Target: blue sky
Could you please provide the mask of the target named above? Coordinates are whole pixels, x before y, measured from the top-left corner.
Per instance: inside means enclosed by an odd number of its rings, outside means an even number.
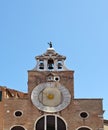
[[[105,110],[104,117],[106,119],[108,119],[108,72],[108,0],[53,0],[38,0],[4,0],[0,2],[0,86],[6,86],[10,88],[22,91],[27,92],[27,87],[28,73],[27,71],[32,69],[36,66],[35,56],[44,53],[48,47],[48,42],[52,41],[54,47],[57,52],[67,57],[65,64],[70,69],[75,71],[74,87],[75,85],[75,98],[103,98],[103,109]]]

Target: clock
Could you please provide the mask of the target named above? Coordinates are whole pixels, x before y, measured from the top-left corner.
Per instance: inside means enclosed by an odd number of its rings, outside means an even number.
[[[60,90],[58,88],[54,87],[46,87],[39,95],[39,100],[43,105],[51,107],[55,107],[59,105],[60,104],[62,100],[62,96]]]
[[[31,94],[31,98],[32,102],[34,105],[35,106],[40,110],[47,112],[57,112],[62,110],[67,107],[70,103],[71,99],[71,97],[70,93],[66,87],[57,82],[44,82],[46,83],[42,83],[36,86],[33,90]]]

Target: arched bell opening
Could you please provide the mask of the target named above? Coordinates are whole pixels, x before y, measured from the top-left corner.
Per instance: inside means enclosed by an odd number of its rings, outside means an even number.
[[[62,61],[60,59],[58,62],[58,69],[62,69],[63,65]]]
[[[39,62],[39,69],[42,69],[43,71],[44,67],[44,62],[45,61],[41,60]]]
[[[48,69],[50,70],[54,69],[54,63],[53,59],[49,59],[48,62]]]

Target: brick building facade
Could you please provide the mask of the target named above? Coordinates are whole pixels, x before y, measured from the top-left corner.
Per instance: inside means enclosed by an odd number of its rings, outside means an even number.
[[[66,57],[57,53],[52,46],[50,42],[50,46],[44,54],[37,56],[36,57],[37,64],[36,65],[34,69],[28,71],[28,91],[27,93],[19,92],[20,91],[10,89],[6,87],[0,86],[0,130],[103,130],[104,126],[103,115],[103,108],[102,99],[98,98],[93,99],[93,98],[89,99],[85,98],[81,99],[76,99],[74,96],[74,71],[72,70],[67,69],[67,68],[64,63],[66,59]]]

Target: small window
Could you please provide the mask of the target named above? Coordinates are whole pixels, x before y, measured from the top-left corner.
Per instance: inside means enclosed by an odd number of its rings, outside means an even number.
[[[54,77],[52,76],[50,76],[48,77],[47,78],[48,81],[53,81],[54,79]]]
[[[15,127],[11,128],[11,130],[26,130],[21,126],[13,126]]]
[[[88,117],[88,113],[86,112],[81,112],[80,115],[80,117],[84,119]]]
[[[90,130],[90,129],[86,127],[82,127],[77,130]]]
[[[22,116],[22,111],[18,111],[20,110],[16,111],[14,112],[16,113],[14,113],[16,117],[18,117]]]
[[[59,76],[55,76],[54,79],[55,81],[59,81],[60,79],[60,77]]]

